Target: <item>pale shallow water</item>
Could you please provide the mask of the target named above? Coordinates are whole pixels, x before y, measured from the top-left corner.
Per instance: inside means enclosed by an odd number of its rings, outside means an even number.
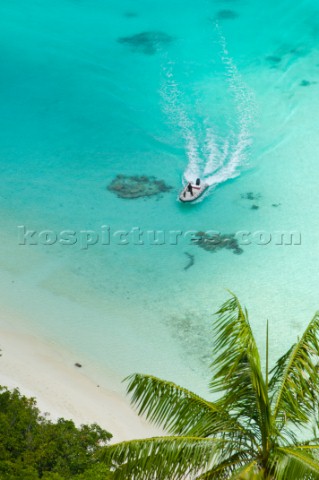
[[[16,327],[30,330],[73,351],[93,371],[111,368],[120,378],[134,371],[151,372],[204,391],[211,343],[212,314],[233,290],[247,307],[259,345],[263,347],[266,318],[270,322],[271,356],[274,360],[298,336],[319,306],[318,285],[318,178],[319,10],[314,1],[304,1],[293,7],[289,1],[260,3],[255,1],[145,2],[116,2],[61,0],[54,2],[4,0],[0,7],[2,68],[0,80],[1,90],[0,147],[2,183],[1,208],[3,221],[2,282],[7,304],[26,320]],[[295,231],[301,234],[301,245],[248,245],[240,256],[227,249],[212,254],[182,240],[176,245],[120,245],[66,246],[18,245],[18,225],[35,230],[94,230],[100,234],[102,225],[109,225],[112,232],[138,227],[142,230],[215,230],[225,233],[266,231],[276,237],[276,232]],[[160,198],[122,200],[105,188],[116,175],[156,175],[174,188]],[[175,200],[184,180],[203,174],[212,186],[208,196],[195,206],[181,205]],[[151,42],[123,43],[117,39],[151,31]],[[194,255],[194,265],[185,271],[188,259],[184,252]],[[260,197],[254,201],[243,198],[249,191]]]

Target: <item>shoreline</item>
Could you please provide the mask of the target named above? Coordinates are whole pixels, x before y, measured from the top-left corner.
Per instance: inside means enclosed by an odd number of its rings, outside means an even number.
[[[158,430],[141,418],[137,414],[131,407],[124,391],[120,393],[111,387],[113,379],[107,378],[103,380],[107,386],[97,384],[86,372],[84,368],[76,367],[74,361],[68,353],[57,346],[32,335],[2,328],[0,344],[1,351],[0,364],[0,384],[10,389],[17,388],[25,396],[35,398],[41,414],[48,413],[51,420],[55,421],[59,418],[72,419],[76,425],[96,423],[113,435],[112,443],[125,440],[154,436],[161,434]]]

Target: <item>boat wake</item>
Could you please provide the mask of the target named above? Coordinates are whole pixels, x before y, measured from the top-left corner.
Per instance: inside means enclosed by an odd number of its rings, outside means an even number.
[[[251,129],[255,115],[255,103],[253,93],[244,82],[233,60],[228,51],[226,41],[218,24],[216,24],[216,31],[220,52],[220,57],[224,78],[221,95],[223,99],[229,98],[231,102],[231,109],[224,118],[214,119],[211,113],[199,122],[197,114],[195,121],[193,110],[199,108],[196,102],[187,105],[186,99],[174,77],[172,61],[165,68],[165,80],[161,92],[163,100],[163,109],[169,120],[173,125],[178,127],[184,141],[188,164],[183,174],[183,183],[194,182],[198,177],[210,186],[206,193],[196,201],[201,201],[211,193],[216,186],[238,176],[247,164],[248,150],[252,142]],[[216,111],[216,105],[214,105],[212,114]],[[227,85],[225,89],[225,76]]]

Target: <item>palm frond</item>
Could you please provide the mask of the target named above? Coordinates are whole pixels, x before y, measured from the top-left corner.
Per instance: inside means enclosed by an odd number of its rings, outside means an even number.
[[[259,353],[248,319],[247,311],[242,308],[236,296],[234,294],[229,300],[225,302],[217,313],[218,317],[215,328],[216,333],[215,342],[215,359],[212,365],[213,377],[210,385],[212,392],[224,392],[223,396],[218,403],[244,420],[247,426],[253,430],[258,437],[260,433],[265,443],[269,437],[270,421],[270,407],[268,399],[267,388],[262,374]]]
[[[223,480],[226,478],[230,478],[237,470],[237,472],[247,465],[247,464],[251,459],[250,451],[244,450],[240,450],[219,463],[211,469],[199,476],[196,480]]]
[[[228,476],[228,480],[264,480],[264,475],[259,471],[258,464],[258,460],[254,459],[248,462],[235,471],[229,478]]]
[[[315,437],[310,439],[301,441],[297,441],[293,443],[293,446],[300,448],[304,448],[305,449],[309,448],[314,449],[319,449],[319,438],[317,437]]]
[[[217,312],[213,373],[210,385],[212,392],[221,394],[221,398],[214,402],[207,401],[194,393],[175,384],[150,375],[134,374],[127,378],[131,401],[139,413],[174,436],[169,436],[124,442],[103,448],[98,456],[111,467],[115,480],[235,480],[319,480],[319,442],[314,428],[312,440],[298,442],[296,426],[304,425],[317,414],[319,399],[319,312],[312,320],[300,340],[279,359],[268,382],[268,371],[264,380],[258,350],[248,318],[247,311],[242,307],[234,294]]]
[[[230,437],[237,437],[243,438],[248,436],[250,432],[246,432],[239,422],[232,418],[221,406],[217,406],[212,402],[207,401],[194,393],[171,382],[160,379],[150,375],[134,374],[126,378],[129,382],[127,391],[131,396],[131,403],[137,407],[139,415],[145,415],[148,420],[163,428],[169,433],[176,435],[185,435],[205,437],[220,434]]]
[[[319,345],[318,341],[319,325],[319,313],[316,314],[309,324],[300,340],[294,345],[277,361],[276,365],[272,371],[272,377],[269,384],[269,389],[272,394],[273,410],[273,414],[276,419],[278,425],[282,428],[286,422],[290,421],[294,424],[307,424],[314,411],[314,405],[319,401],[319,384],[318,380],[319,364]]]
[[[294,479],[311,480],[319,480],[319,461],[309,452],[302,451],[301,449],[294,447],[282,447],[277,449],[276,450],[276,461],[274,464],[274,477],[277,480],[290,480]]]
[[[227,442],[220,439],[191,437],[184,437],[161,437],[124,442],[107,447],[99,454],[100,459],[110,465],[115,469],[114,474],[114,480],[153,480],[159,478],[162,480],[182,480],[203,473],[207,469],[213,466],[215,462],[219,462],[224,454],[224,448]]]

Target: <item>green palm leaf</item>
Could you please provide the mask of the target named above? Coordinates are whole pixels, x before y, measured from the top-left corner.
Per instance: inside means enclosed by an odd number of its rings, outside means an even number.
[[[258,463],[256,459],[253,460],[248,462],[237,470],[229,477],[228,476],[228,480],[265,480],[265,476],[264,476],[262,471],[260,471],[258,467]]]
[[[234,294],[228,301],[224,303],[217,313],[218,317],[216,324],[215,347],[214,351],[215,357],[212,367],[214,374],[210,385],[213,392],[221,392],[225,393],[218,403],[232,412],[249,428],[253,430],[257,437],[263,436],[263,443],[268,441],[270,426],[270,408],[266,385],[262,375],[259,354],[255,340],[249,323],[247,311],[243,310],[236,296]]]
[[[277,448],[276,455],[276,463],[274,469],[276,480],[290,480],[294,479],[299,480],[319,480],[319,464],[317,459],[310,452],[306,452],[301,449],[294,447]]]
[[[230,478],[232,475],[237,474],[242,471],[247,467],[247,461],[249,464],[251,457],[250,452],[246,450],[240,450],[215,466],[208,471],[203,474],[199,476],[197,480],[223,480],[226,478]],[[254,465],[256,464],[256,461],[253,461]]]
[[[319,348],[318,340],[319,326],[319,313],[316,313],[300,340],[288,350],[289,351],[278,360],[275,367],[272,371],[272,376],[269,387],[273,395],[273,414],[277,421],[278,425],[283,426],[286,422],[290,421],[295,424],[303,424],[307,423],[314,410],[314,404],[318,403],[319,395],[319,385],[318,378],[319,366],[318,362]]]
[[[262,374],[259,354],[249,321],[247,311],[242,308],[234,294],[217,312],[213,375],[210,386],[213,393],[220,393],[221,397],[215,402],[207,401],[194,393],[171,382],[165,381],[153,376],[137,374],[128,377],[128,392],[132,397],[132,404],[149,420],[165,429],[174,436],[124,442],[104,449],[101,459],[109,464],[114,472],[114,480],[296,480],[319,480],[319,441],[314,428],[312,440],[298,442],[296,425],[305,427],[318,411],[319,389],[318,373],[319,367],[319,313],[313,318],[300,341],[279,359],[268,383],[268,354],[266,365],[266,381]]]
[[[203,472],[213,464],[221,459],[227,442],[220,439],[206,439],[195,437],[159,437],[154,438],[124,442],[105,448],[100,455],[101,460],[116,467],[114,475],[115,480],[151,480],[155,479],[168,480],[191,478]]]
[[[134,374],[127,378],[129,382],[127,392],[132,395],[131,400],[132,404],[138,408],[139,415],[145,414],[147,419],[157,425],[162,427],[168,432],[175,435],[185,435],[207,437],[205,436],[214,435],[222,431],[234,437],[249,435],[240,424],[239,422],[231,418],[229,414],[219,406],[202,398],[194,393],[171,382],[165,381],[151,375]]]

